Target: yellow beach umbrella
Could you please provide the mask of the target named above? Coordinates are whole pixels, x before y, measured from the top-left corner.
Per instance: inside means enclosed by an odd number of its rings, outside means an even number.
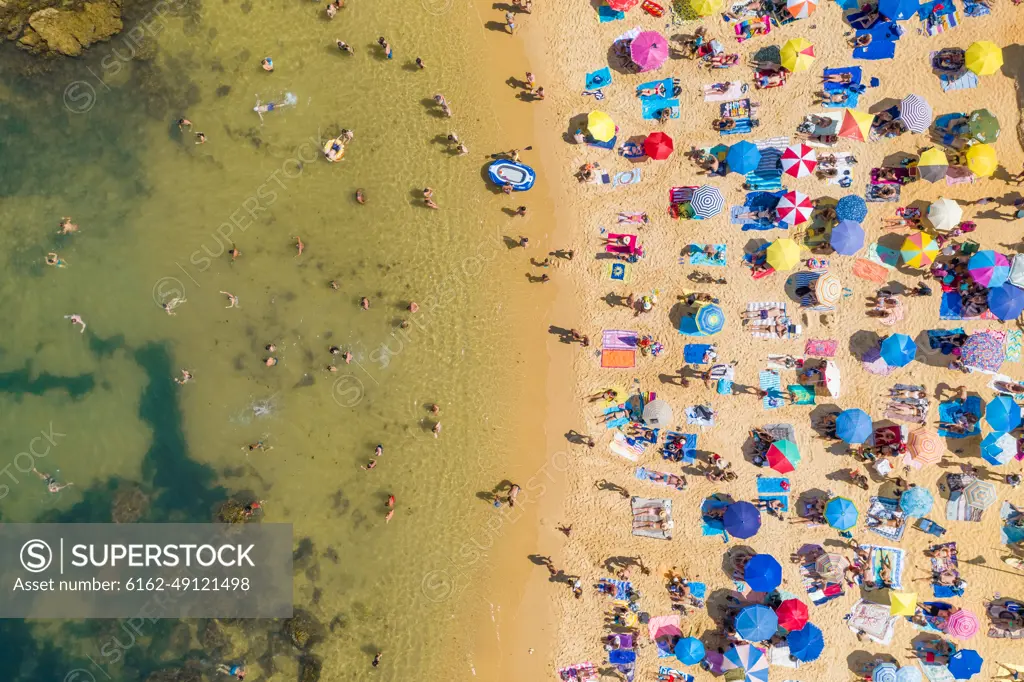
[[[615,124],[611,117],[606,113],[599,111],[593,111],[588,115],[587,124],[587,128],[591,136],[597,141],[606,142],[612,139],[615,135]]]
[[[813,62],[815,57],[813,44],[803,37],[788,40],[781,49],[781,62],[782,66],[791,72],[799,72],[807,70]]]
[[[689,0],[688,5],[699,17],[706,17],[715,14],[721,10],[722,6],[722,0]]]
[[[944,150],[938,147],[931,147],[921,153],[918,160],[918,166],[948,166],[947,158]]]
[[[968,69],[978,75],[990,75],[996,72],[1003,64],[1002,48],[989,41],[979,41],[972,44],[965,53],[965,64]]]
[[[771,244],[767,250],[766,256],[768,264],[777,271],[790,270],[794,268],[800,260],[800,247],[794,240],[787,238],[780,238]]]
[[[889,595],[890,599],[890,614],[893,616],[912,616],[916,613],[917,593],[906,593],[890,591]]]
[[[970,171],[980,177],[992,176],[998,164],[995,150],[991,145],[985,144],[975,144],[968,148],[966,154],[967,166]]]
[[[839,129],[838,136],[863,142],[869,140],[871,125],[874,119],[874,115],[847,108],[844,112],[843,118]]]

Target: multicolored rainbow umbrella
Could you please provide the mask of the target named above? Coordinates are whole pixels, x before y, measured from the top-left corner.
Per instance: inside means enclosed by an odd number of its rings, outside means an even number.
[[[939,252],[939,247],[931,236],[922,232],[918,232],[907,237],[902,245],[900,253],[907,267],[920,268],[928,266],[934,261]]]
[[[1006,282],[1009,274],[1010,264],[1008,259],[1002,254],[993,250],[981,250],[974,254],[968,262],[968,271],[975,282],[984,287],[998,287]]]
[[[810,14],[814,12],[817,7],[817,0],[787,0],[787,9],[791,16],[798,19],[803,18],[807,18]]]

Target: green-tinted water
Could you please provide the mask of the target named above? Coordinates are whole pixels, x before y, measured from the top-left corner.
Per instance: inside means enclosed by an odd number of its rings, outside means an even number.
[[[364,679],[373,650],[384,649],[386,679],[427,679],[425,670],[470,671],[471,652],[443,637],[462,593],[437,578],[458,540],[480,530],[482,503],[474,496],[508,474],[502,466],[516,440],[524,389],[513,333],[526,319],[502,302],[526,289],[521,266],[507,260],[501,211],[510,201],[485,190],[484,155],[508,145],[471,69],[479,56],[463,32],[482,30],[472,7],[425,0],[398,8],[356,1],[328,22],[320,4],[293,2],[166,5],[126,18],[126,32],[80,61],[63,62],[30,81],[8,73],[0,86],[6,104],[0,114],[0,244],[7,259],[0,289],[0,312],[7,323],[0,358],[0,449],[6,489],[0,508],[3,520],[109,521],[115,504],[149,521],[208,520],[228,496],[266,500],[266,520],[294,523],[297,542],[296,603],[328,627],[325,640],[313,650],[325,659],[325,679]],[[0,675],[6,680],[141,680],[157,669],[246,659],[251,678],[295,679],[298,652],[272,636],[281,625],[260,622],[228,625],[225,634],[209,623],[145,623],[134,632],[123,623],[0,623]],[[344,162],[331,165],[319,157],[320,142],[344,127],[356,132]],[[75,486],[54,496],[28,471],[33,465]],[[266,114],[263,124],[252,108],[293,92],[298,104]],[[443,140],[450,130],[458,131],[473,152],[464,158],[449,154]],[[353,352],[353,362],[329,374],[331,344]],[[173,122],[186,115],[209,141],[199,146]],[[454,119],[442,118],[430,99],[439,91],[453,104]],[[441,405],[442,437],[432,438],[429,403]],[[433,186],[440,211],[423,208],[419,188]],[[375,47],[380,34],[395,46],[395,60],[386,61]],[[375,471],[361,471],[379,441],[386,451]],[[82,226],[76,235],[56,235],[65,214]],[[397,495],[396,518],[384,525],[385,499]],[[82,335],[63,315],[82,314],[89,327]],[[263,365],[267,343],[277,344],[277,367]],[[63,270],[43,264],[48,251],[69,263]],[[356,55],[341,54],[333,44],[339,37],[355,47]],[[172,381],[183,367],[196,378],[182,387]],[[176,297],[186,299],[168,316],[159,305]],[[261,438],[273,449],[249,452],[244,446]],[[258,64],[268,54],[277,66],[269,75]],[[223,290],[239,297],[239,308],[229,310]],[[352,200],[357,187],[366,191],[365,207]],[[226,252],[232,243],[243,253],[234,263]],[[411,299],[422,306],[414,316],[404,310]],[[423,72],[410,63],[418,55],[429,65]],[[372,300],[369,312],[357,306],[364,294]],[[296,256],[296,235],[306,248]]]

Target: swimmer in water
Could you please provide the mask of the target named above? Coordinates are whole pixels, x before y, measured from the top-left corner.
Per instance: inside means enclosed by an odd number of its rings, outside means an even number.
[[[378,39],[378,43],[384,51],[384,53],[387,59],[393,59],[393,54],[392,49],[390,45],[383,36]]]
[[[347,129],[341,129],[340,136],[344,142],[350,142],[354,137],[354,131]]]
[[[395,497],[393,494],[389,494],[387,502],[387,506],[390,508],[393,508],[395,504]]]
[[[385,523],[389,523],[394,514],[395,509],[394,511],[393,509],[388,511],[385,517]]]
[[[181,118],[177,121],[177,125],[180,131],[183,131],[186,126],[191,132],[192,126],[192,122],[185,118]]]
[[[368,298],[366,297],[362,297],[360,301],[360,305],[363,310],[369,310],[370,306],[370,303]]]
[[[232,262],[236,260],[237,258],[241,256],[241,252],[232,244],[232,245],[228,252],[231,257]]]
[[[303,252],[304,248],[304,244],[299,236],[294,237],[295,241],[296,239],[297,256],[301,256]]]
[[[270,343],[265,346],[265,350],[269,352],[275,352],[277,348],[275,344],[271,343]]]
[[[174,381],[180,385],[184,385],[193,379],[193,375],[187,369],[181,369],[181,378],[175,378]]]
[[[266,451],[273,449],[273,446],[267,446],[262,438],[256,442],[246,446],[250,452],[257,450]]]
[[[423,189],[422,193],[424,198],[426,199],[430,199],[433,197],[434,191],[431,187],[427,187]]]
[[[336,346],[330,346],[328,350],[330,354],[334,355],[338,355],[342,352],[341,351],[340,347]]]
[[[65,315],[63,319],[70,319],[73,325],[80,325],[81,327],[80,333],[84,333],[86,329],[86,324],[81,316],[77,314],[71,314],[69,315]]]
[[[225,664],[219,664],[217,670],[217,672],[235,677],[236,679],[241,680],[245,679],[246,672],[245,667],[238,665],[233,665],[229,666]]]
[[[78,231],[79,226],[71,221],[71,217],[62,217],[58,234],[67,234]]]
[[[219,292],[223,294],[228,297],[229,305],[224,308],[234,308],[238,307],[238,297],[228,292],[224,291]]]
[[[58,493],[63,489],[74,485],[71,482],[61,485],[57,483],[55,478],[48,474],[39,471],[34,467],[30,470],[37,475],[40,479],[44,481],[47,486],[48,491],[51,493]]]
[[[434,424],[432,431],[435,438],[438,438],[439,434],[441,433],[442,427],[441,423],[439,421]]]
[[[368,471],[374,468],[377,464],[376,460],[372,460],[366,465],[362,465],[361,468]]]
[[[408,305],[408,309],[411,313],[415,313],[418,312],[419,308],[418,304],[414,301],[413,301]]]
[[[55,252],[51,252],[46,255],[45,261],[47,265],[54,266],[60,268],[66,267],[67,263],[62,259]]]
[[[273,72],[274,68],[273,62],[270,57],[265,57],[261,62],[262,69],[268,72]]]
[[[372,666],[376,668],[379,664],[381,660],[383,653],[378,651],[375,655],[372,661]]]
[[[333,290],[339,290],[340,286],[336,280],[331,280],[329,283],[329,287]]]
[[[468,147],[464,144],[460,143],[457,148],[457,155],[462,156],[460,155],[465,155],[469,153]]]
[[[343,41],[337,39],[336,44],[339,50],[350,54],[354,54],[353,48]]]
[[[197,145],[204,144],[207,140],[205,134],[201,132],[197,132],[193,135],[195,135],[195,144]]]
[[[440,407],[436,404],[431,404],[430,409],[431,414],[435,415],[439,414],[440,410]]]
[[[271,356],[264,359],[264,364],[269,367],[276,366],[278,362],[277,358]]]
[[[375,448],[375,457],[379,457],[383,455],[383,448],[382,444],[378,444]]]
[[[187,301],[187,299],[177,296],[166,302],[161,304],[161,306],[165,311],[169,315],[175,315],[174,309],[179,305]]]
[[[363,189],[357,189],[355,195],[356,201],[360,204],[365,204],[366,201]]]
[[[425,198],[424,201],[425,206],[432,209],[439,209],[439,206],[430,198]]]
[[[343,358],[346,364],[350,364],[353,357],[351,352],[347,351],[342,354],[342,358]]]

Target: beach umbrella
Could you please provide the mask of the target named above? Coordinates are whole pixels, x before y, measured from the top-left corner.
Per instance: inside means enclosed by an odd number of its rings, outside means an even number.
[[[905,334],[892,334],[881,343],[881,355],[887,364],[894,367],[901,367],[905,366],[914,360],[916,356],[917,347],[913,339],[909,336]]]
[[[656,160],[664,160],[668,158],[674,149],[674,143],[671,137],[662,132],[655,132],[648,135],[644,141],[644,151],[647,156]]]
[[[789,634],[787,639],[791,656],[799,661],[808,662],[817,660],[823,651],[824,647],[823,633],[816,625],[809,623],[802,628]]]
[[[925,488],[921,486],[916,486],[908,489],[900,496],[899,503],[899,507],[907,516],[918,517],[924,517],[930,512],[934,504],[934,499],[931,493]]]
[[[994,432],[987,435],[981,442],[980,451],[981,457],[987,462],[994,465],[999,466],[1007,463],[1013,459],[1017,452],[1016,440],[1011,434],[1000,432]]]
[[[871,417],[861,409],[851,408],[840,413],[836,420],[836,435],[846,443],[857,444],[862,443],[870,437],[873,431],[873,425]]]
[[[991,312],[1000,320],[1014,320],[1024,312],[1024,290],[1007,281],[998,287],[990,288],[988,292],[988,305]]]
[[[749,559],[744,569],[744,580],[752,590],[766,593],[772,591],[782,583],[782,566],[771,554],[757,554]]]
[[[770,467],[780,473],[788,473],[794,471],[801,460],[801,457],[797,447],[794,443],[788,440],[777,440],[769,448],[766,455]]]
[[[922,671],[916,666],[911,665],[898,668],[896,676],[896,682],[922,682]]]
[[[769,246],[766,252],[766,259],[769,265],[777,271],[791,270],[800,262],[800,247],[794,240],[787,238],[779,238]]]
[[[1003,55],[1000,47],[989,41],[979,41],[972,44],[967,50],[965,56],[965,64],[967,69],[978,75],[990,75],[996,72],[1003,64]]]
[[[826,520],[832,527],[842,531],[852,528],[856,523],[858,519],[858,513],[854,504],[851,500],[843,497],[834,497],[828,501],[825,507],[824,515]]]
[[[644,406],[642,416],[643,420],[646,424],[655,428],[666,427],[670,426],[673,420],[673,412],[671,407],[668,402],[662,399],[657,399],[649,402]]]
[[[740,637],[749,641],[756,642],[769,639],[778,631],[778,620],[776,614],[769,607],[762,605],[751,605],[740,610],[735,619],[735,628]]]
[[[1024,288],[1024,254],[1017,254],[1012,259],[1010,272],[1008,278],[1008,282],[1020,288]]]
[[[820,305],[833,306],[837,304],[841,297],[842,293],[842,286],[838,277],[830,272],[825,272],[816,279],[814,293],[817,300]]]
[[[980,510],[986,509],[997,501],[997,492],[995,486],[989,482],[976,479],[968,484],[963,490],[963,496],[966,504]]]
[[[928,218],[935,230],[945,232],[951,230],[958,225],[962,218],[962,209],[955,201],[945,198],[940,198],[929,206],[927,213]]]
[[[1010,432],[1021,424],[1021,408],[1010,396],[999,396],[990,401],[986,407],[985,420],[994,431]]]
[[[831,360],[826,360],[825,367],[823,371],[823,376],[825,387],[831,397],[839,397],[841,390],[841,375],[837,364]]]
[[[979,628],[979,623],[977,617],[971,612],[963,608],[953,613],[947,618],[945,630],[946,633],[958,639],[968,639],[974,636],[977,632]]]
[[[805,38],[799,37],[788,40],[783,46],[781,50],[781,65],[789,71],[794,73],[807,70],[813,62],[815,57],[814,46]]]
[[[811,147],[802,143],[789,146],[784,151],[781,157],[781,165],[784,172],[792,177],[799,178],[810,176],[817,165],[816,151]]]
[[[875,667],[872,673],[872,682],[896,682],[896,678],[897,668],[895,664],[884,662]]]
[[[842,255],[853,255],[864,246],[865,232],[859,223],[851,220],[843,220],[831,229],[830,244],[835,251]]]
[[[668,59],[669,41],[657,31],[643,31],[630,44],[630,57],[632,62],[638,66],[641,72],[657,69]]]
[[[708,336],[720,332],[724,326],[725,319],[724,314],[721,308],[714,304],[705,304],[699,309],[695,315],[696,327]]]
[[[776,610],[776,614],[781,627],[791,632],[799,629],[805,626],[808,621],[809,614],[807,605],[795,598],[790,598],[783,601]]]
[[[863,142],[867,141],[870,136],[871,125],[874,119],[873,115],[847,108],[844,112],[842,120],[838,132],[838,136]]]
[[[998,137],[1000,130],[1000,125],[998,119],[987,109],[981,109],[971,112],[968,118],[968,128],[972,137],[980,142],[989,143],[994,142]]]
[[[982,177],[987,177],[992,175],[998,166],[997,156],[993,147],[984,143],[980,143],[972,145],[968,148],[965,155],[968,169],[977,176]]]
[[[761,527],[761,518],[759,510],[751,503],[744,501],[739,501],[728,505],[722,519],[724,528],[732,536],[742,539],[746,539],[755,535]]]
[[[907,447],[912,462],[919,466],[938,463],[946,451],[942,441],[936,432],[925,427],[920,427],[909,433]]]
[[[840,554],[832,553],[827,553],[818,557],[815,562],[815,570],[818,575],[827,580],[834,582],[838,582],[842,580],[846,569],[849,565],[849,561],[845,557]]]
[[[725,160],[729,170],[741,174],[745,174],[757,169],[761,159],[761,152],[753,143],[745,140],[733,144],[729,149]]]
[[[678,641],[675,647],[674,653],[677,659],[685,665],[693,665],[701,662],[705,656],[705,648],[703,644],[700,640],[693,637],[686,637]]]
[[[968,262],[968,271],[975,282],[985,287],[998,287],[1007,281],[1010,265],[1008,260],[1004,255],[993,250],[981,250],[974,254]]]
[[[919,232],[909,236],[905,239],[901,248],[901,255],[906,265],[915,268],[922,268],[932,264],[939,252],[939,247],[931,236],[923,232]]]
[[[607,3],[610,8],[614,10],[624,12],[629,10],[639,4],[639,0],[607,0]]]
[[[706,17],[717,13],[722,7],[722,0],[689,0],[688,4],[695,14],[701,17]]]
[[[918,0],[880,0],[878,7],[879,13],[892,21],[901,21],[909,19],[918,11],[919,5]]]
[[[895,616],[913,616],[916,612],[917,593],[906,593],[890,591],[889,595],[890,601],[890,615]]]
[[[704,185],[694,190],[690,203],[696,217],[701,218],[709,218],[713,217],[722,211],[724,207],[724,197],[718,188],[710,185]]]
[[[993,373],[999,369],[1005,358],[1002,337],[989,333],[981,332],[970,335],[961,348],[961,359],[966,366],[975,368],[986,372]]]
[[[806,18],[817,9],[817,0],[787,0],[787,9],[790,15],[797,19]]]
[[[735,645],[725,653],[721,666],[723,671],[739,669],[744,670],[743,682],[767,682],[769,677],[768,660],[761,650],[748,644]]]
[[[949,662],[947,666],[954,679],[961,680],[966,680],[980,672],[982,668],[983,660],[976,650],[963,649],[958,651],[950,657]]]
[[[945,153],[941,148],[935,147],[931,147],[920,154],[917,164],[918,175],[926,181],[934,183],[946,177],[948,169],[948,160]]]
[[[839,220],[851,220],[858,223],[863,222],[867,215],[867,208],[865,200],[859,196],[855,195],[849,195],[839,199],[835,207],[836,215]]]
[[[899,117],[911,132],[922,133],[926,131],[931,124],[933,119],[933,114],[932,109],[929,103],[921,97],[915,94],[911,94],[901,100],[898,106]]]
[[[779,220],[784,222],[791,226],[795,226],[801,224],[810,220],[814,207],[810,198],[806,194],[792,190],[785,193],[779,201],[776,207],[776,213]]]
[[[587,129],[592,138],[597,141],[606,142],[615,137],[616,128],[614,122],[610,116],[604,112],[595,110],[588,114],[587,125]]]

